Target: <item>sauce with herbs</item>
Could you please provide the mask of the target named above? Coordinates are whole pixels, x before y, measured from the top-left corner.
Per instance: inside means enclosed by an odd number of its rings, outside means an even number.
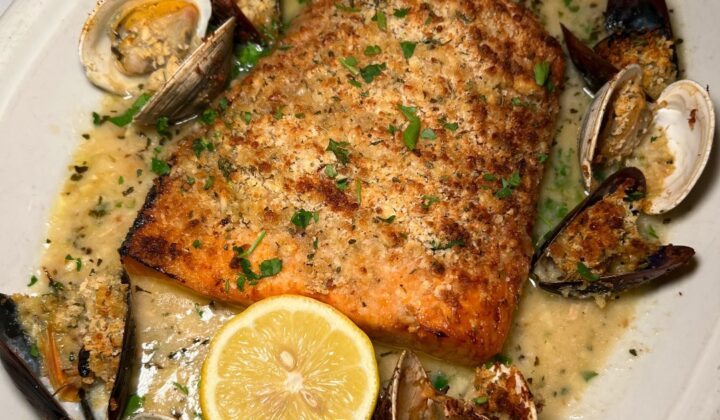
[[[78,282],[93,272],[117,276],[121,270],[118,249],[142,204],[156,174],[164,172],[166,158],[175,146],[174,138],[183,135],[174,129],[160,133],[154,128],[142,130],[130,125],[120,128],[106,122],[83,134],[69,168],[68,176],[51,216],[42,266],[51,275]],[[543,403],[542,419],[573,415],[573,402],[581,398],[587,382],[601,372],[607,354],[633,321],[635,297],[629,294],[601,308],[595,302],[569,300],[543,292],[528,284],[525,288],[504,353],[525,375],[537,400]],[[198,391],[201,366],[210,340],[223,323],[240,309],[211,302],[165,281],[136,275],[131,281],[142,357],[131,408],[187,419],[200,418]],[[583,197],[576,153],[576,137],[580,121],[591,99],[582,91],[582,81],[568,64],[568,78],[561,100],[562,107],[553,149],[547,160],[534,237],[535,244],[569,212]],[[554,36],[560,38],[560,21],[591,44],[602,37],[602,14],[605,2],[590,0],[525,0],[525,4],[532,9]],[[451,395],[461,395],[472,389],[473,370],[423,356],[423,363],[432,378],[447,378]],[[390,377],[400,351],[377,344],[376,349],[383,382]],[[99,111],[99,115],[116,115],[131,106],[127,100],[108,98]],[[43,270],[34,273],[40,280],[30,291],[39,293],[49,282]],[[644,221],[645,228],[658,235],[652,224]]]

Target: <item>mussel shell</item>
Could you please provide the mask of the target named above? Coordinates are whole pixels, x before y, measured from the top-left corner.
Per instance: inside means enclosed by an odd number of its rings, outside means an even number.
[[[587,209],[600,201],[605,197],[615,192],[629,180],[634,183],[626,190],[630,193],[636,192],[644,194],[646,185],[644,176],[640,170],[631,167],[622,169],[608,178],[582,202],[571,211],[556,228],[547,235],[545,240],[532,257],[530,277],[532,281],[541,288],[547,291],[565,296],[582,299],[604,294],[618,293],[654,280],[670,272],[687,263],[693,256],[695,252],[691,247],[669,245],[663,246],[656,252],[648,257],[647,264],[642,269],[629,273],[604,277],[592,282],[575,279],[548,282],[538,277],[535,272],[536,265],[542,261],[548,248],[570,223],[578,217]]]
[[[201,112],[210,102],[214,97],[224,89],[229,81],[233,46],[233,36],[235,25],[235,18],[230,18],[221,26],[197,49],[186,59],[176,72],[152,97],[149,101],[135,117],[135,122],[144,125],[154,125],[160,117],[167,117],[170,122],[179,122],[190,118]]]
[[[668,39],[672,39],[673,37],[668,8],[665,0],[608,0],[605,15],[605,24],[606,30],[610,33],[647,32],[652,30],[661,29],[663,33]]]
[[[41,419],[70,419],[69,415],[39,379],[40,367],[39,360],[33,357],[30,352],[31,348],[19,321],[16,303],[8,296],[0,293],[0,360],[14,384],[30,404]]]
[[[239,7],[236,0],[211,0],[213,13],[211,22],[219,26],[231,18],[235,18],[236,24],[234,34],[234,39],[236,43],[252,42],[257,43],[263,42],[262,36]]]
[[[574,65],[580,73],[588,87],[593,92],[598,92],[614,75],[618,73],[618,69],[586,45],[569,30],[568,28],[561,24],[562,31],[569,55]]]
[[[125,325],[118,369],[108,405],[107,416],[107,420],[119,420],[122,416],[129,400],[132,383],[133,374],[136,368],[136,363],[138,360],[137,343],[136,339],[131,286],[127,273],[123,272],[121,279],[122,283],[127,285],[128,289],[126,293],[126,305],[127,309],[125,319]]]

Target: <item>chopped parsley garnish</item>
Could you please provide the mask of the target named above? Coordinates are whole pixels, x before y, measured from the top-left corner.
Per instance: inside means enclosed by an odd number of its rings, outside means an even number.
[[[38,282],[38,280],[37,276],[33,275],[32,275],[30,279],[30,281],[27,287],[31,287]]]
[[[652,225],[648,225],[647,228],[647,235],[655,239],[659,239],[659,237],[657,233]]]
[[[170,171],[170,166],[166,161],[153,157],[151,163],[151,170],[156,174],[160,176],[167,175]]]
[[[355,183],[355,187],[356,199],[358,206],[360,206],[362,202],[361,197],[362,188],[362,184],[360,180],[356,178]]]
[[[534,77],[537,85],[541,86],[545,86],[547,84],[550,72],[550,65],[547,61],[543,61],[534,65]]]
[[[395,220],[396,219],[396,215],[392,215],[386,218],[378,217],[378,220],[388,224],[392,224]]]
[[[439,391],[445,390],[448,387],[449,381],[448,377],[441,371],[437,371],[431,378],[431,383],[434,388]]]
[[[134,117],[147,103],[150,99],[152,95],[149,93],[144,93],[139,96],[133,103],[124,113],[114,117],[109,117],[106,119],[113,124],[119,127],[123,127],[127,125],[132,121]],[[94,119],[95,121],[95,115],[93,115]]]
[[[473,403],[477,405],[481,405],[485,404],[489,401],[489,397],[487,396],[480,396],[472,399]]]
[[[348,178],[344,178],[336,181],[336,186],[339,190],[343,191],[347,190],[347,189],[349,185],[349,180]]]
[[[326,150],[332,152],[340,163],[345,164],[349,163],[349,157],[350,153],[348,147],[351,145],[347,142],[336,142],[332,139],[330,139]]]
[[[419,118],[416,113],[417,109],[414,107],[407,107],[399,104],[399,109],[410,123],[408,125],[403,132],[403,141],[406,147],[411,151],[416,148],[418,136],[419,136],[421,123]]]
[[[645,197],[645,193],[642,191],[634,191],[627,193],[623,200],[627,202],[632,202],[636,201],[641,200]]]
[[[57,281],[50,279],[49,284],[50,287],[56,292],[60,292],[64,290],[64,284],[61,283]]]
[[[574,5],[573,2],[573,0],[563,0],[564,4],[568,9],[569,10],[574,13],[578,11],[579,11],[580,7],[578,5]]]
[[[278,106],[275,110],[273,114],[273,118],[276,120],[278,120],[282,119],[284,115],[283,112],[285,106]]]
[[[583,262],[578,262],[576,266],[576,270],[578,274],[586,280],[589,281],[595,281],[599,279],[600,277],[592,272]]]
[[[202,243],[199,239],[195,239],[192,244],[192,247],[196,249],[200,249],[202,247]]]
[[[381,48],[377,45],[369,45],[364,49],[364,54],[367,56],[373,56],[377,55],[381,53]]]
[[[324,171],[325,175],[332,179],[336,178],[338,174],[334,166],[332,165],[326,165],[324,169]]]
[[[491,173],[486,173],[483,175],[483,179],[487,181],[494,181],[497,179],[495,175]]]
[[[247,111],[244,111],[242,114],[243,121],[248,125],[249,125],[252,119],[252,113]]]
[[[341,11],[347,12],[354,13],[360,12],[360,9],[358,8],[353,7],[341,4],[342,3],[335,3],[336,8]]]
[[[457,246],[458,247],[464,247],[466,243],[462,240],[453,240],[446,243],[440,243],[433,241],[430,246],[430,249],[434,251],[451,249],[452,248]]]
[[[201,307],[198,303],[194,303],[194,307],[195,311],[200,318],[202,318],[204,314],[204,312],[201,308]]]
[[[654,142],[658,140],[659,137],[657,136],[651,136],[650,141],[650,142]]]
[[[256,66],[260,58],[269,54],[269,49],[264,48],[263,46],[255,43],[248,43],[237,47],[235,54],[236,62],[233,71],[233,79],[242,73],[246,73]]]
[[[187,395],[189,394],[189,391],[187,387],[177,382],[173,382],[174,387],[179,391],[184,394]]]
[[[119,176],[118,179],[118,183],[119,185],[123,185],[125,181],[124,177],[123,176]]]
[[[129,398],[123,414],[121,418],[126,418],[138,411],[143,407],[144,403],[144,398],[139,396],[136,394],[132,394]]]
[[[512,359],[502,354],[495,354],[491,359],[486,362],[484,366],[489,369],[490,368],[496,363],[498,363],[502,364],[506,366],[510,366],[512,363]]]
[[[227,98],[224,97],[220,99],[218,104],[221,111],[225,111],[229,106],[229,102],[228,102]]]
[[[69,254],[65,257],[66,262],[67,261],[73,261],[73,259],[75,263],[75,267],[77,272],[81,271],[83,264],[81,258],[75,258]]]
[[[440,202],[440,198],[436,196],[426,195],[424,195],[420,198],[422,198],[422,208],[427,210],[428,209],[434,204]]]
[[[438,137],[437,136],[435,132],[430,128],[426,128],[424,129],[423,129],[420,135],[423,139],[434,140]]]
[[[39,358],[40,356],[39,348],[38,347],[36,343],[33,343],[30,348],[30,353],[31,357],[35,358]]]
[[[392,135],[394,135],[398,130],[398,128],[392,124],[391,123],[388,127],[388,132]]]
[[[104,202],[102,196],[100,196],[96,204],[93,208],[88,211],[88,214],[93,217],[99,219],[107,215],[108,213],[108,206],[106,202]]]
[[[261,277],[270,277],[276,275],[281,271],[282,267],[282,260],[276,258],[266,260],[260,263],[260,267]]]
[[[447,121],[445,116],[444,116],[439,119],[439,122],[442,124],[443,128],[448,130],[452,132],[454,132],[459,128],[459,124],[456,122],[452,122],[452,123]]]
[[[233,247],[233,251],[236,253],[239,258],[244,258],[250,256],[260,244],[263,240],[266,235],[266,231],[261,231],[256,239],[250,247],[246,250],[241,247]]]
[[[404,18],[408,14],[411,9],[412,8],[400,8],[398,9],[394,9],[394,11],[393,15],[398,18]]]
[[[372,17],[372,21],[376,22],[378,27],[381,31],[386,31],[387,29],[387,19],[385,14],[381,11],[377,11],[375,15]]]
[[[369,84],[373,81],[375,77],[379,76],[386,67],[385,62],[380,64],[371,64],[364,67],[360,69],[360,75],[365,82]]]
[[[414,53],[417,43],[408,41],[402,41],[400,44],[401,50],[402,48],[403,55],[406,59],[410,59],[414,54]]]
[[[237,282],[238,290],[243,290],[246,282],[250,285],[253,286],[257,285],[260,280],[267,277],[271,277],[278,274],[282,269],[282,260],[276,258],[265,260],[260,263],[260,274],[256,274],[252,270],[250,261],[245,258],[240,258],[239,262],[241,267],[242,273],[238,273]]]
[[[508,179],[501,178],[502,188],[498,190],[495,194],[496,198],[503,199],[508,197],[512,194],[512,190],[519,186],[521,183],[521,179],[518,171],[514,171]]]
[[[541,153],[537,155],[538,161],[542,164],[544,164],[547,160],[549,157],[548,155],[544,153]]]
[[[214,184],[215,178],[214,176],[209,176],[206,180],[204,185],[203,188],[204,190],[208,190],[212,188]]]
[[[171,138],[172,134],[169,129],[169,121],[168,117],[161,117],[156,121],[156,125],[155,127],[158,134],[164,137]]]
[[[109,118],[106,116],[102,116],[98,113],[96,112],[92,112],[92,117],[94,126],[99,126],[105,122]]]
[[[312,220],[313,221],[318,222],[319,218],[319,213],[315,211],[308,211],[304,209],[298,209],[294,214],[291,219],[292,224],[293,224],[301,229],[306,229]]]
[[[207,150],[209,152],[215,151],[214,144],[208,141],[204,138],[199,138],[194,140],[191,147],[196,157],[200,157],[203,151]]]
[[[347,56],[349,57],[339,58],[338,60],[344,67],[354,75],[359,75],[361,71],[357,68],[358,63],[357,59],[353,56]]]
[[[599,375],[597,372],[593,371],[583,371],[582,370],[581,375],[586,382],[590,381],[593,378]]]
[[[355,79],[355,78],[352,77],[348,79],[348,83],[355,87],[360,88],[364,87],[363,86],[360,82]]]
[[[530,106],[529,102],[525,101],[518,97],[513,97],[511,100],[511,104],[514,106],[524,107],[527,108]]]

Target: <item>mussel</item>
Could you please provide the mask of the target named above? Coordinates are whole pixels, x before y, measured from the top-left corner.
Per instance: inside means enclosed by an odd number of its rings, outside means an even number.
[[[677,52],[667,6],[664,0],[609,0],[605,14],[605,27],[610,35],[596,44],[592,49],[585,45],[563,25],[562,29],[571,59],[583,76],[592,91],[596,91],[604,84],[619,70],[633,64],[639,64],[642,69],[642,86],[651,98],[656,99],[665,88],[677,79],[678,71]]]
[[[556,229],[548,234],[545,241],[538,249],[532,258],[531,279],[542,289],[568,297],[585,298],[619,293],[652,281],[686,264],[694,256],[694,249],[685,246],[665,245],[644,238],[638,230],[637,220],[646,192],[645,176],[636,168],[624,168],[612,175],[566,216]]]
[[[493,363],[477,369],[475,380],[475,390],[465,399],[452,398],[436,390],[431,383],[418,357],[412,351],[402,351],[394,372],[386,389],[382,391],[373,419],[378,420],[431,419],[477,419],[488,420],[512,413],[514,419],[525,420],[537,420],[537,411],[529,387],[519,371],[515,368],[498,363]]]
[[[715,119],[713,104],[706,90],[693,81],[681,80],[673,83],[663,90],[655,103],[648,103],[642,87],[642,69],[637,65],[630,65],[618,73],[598,91],[584,118],[581,128],[578,147],[582,176],[585,187],[589,192],[602,178],[603,174],[623,166],[636,166],[645,174],[649,181],[644,211],[651,214],[663,213],[673,209],[689,194],[701,175],[709,158],[714,137]]]
[[[226,86],[229,80],[237,16],[243,16],[239,8],[211,34],[205,37],[213,12],[211,0],[105,0],[99,4],[87,20],[80,36],[80,57],[88,79],[103,90],[122,96],[137,96],[142,93],[152,93],[150,101],[134,119],[141,124],[153,124],[161,117],[166,117],[171,122],[178,122],[196,115]],[[251,33],[254,37],[257,32],[245,17],[241,22],[246,31],[237,31],[242,34]]]
[[[60,347],[70,342],[58,343],[59,337],[53,330],[51,323],[37,324],[36,316],[43,317],[48,314],[36,314],[34,310],[47,304],[41,297],[0,294],[0,358],[10,378],[42,419],[69,419],[70,415],[59,402],[77,402],[85,420],[93,420],[98,412],[106,411],[103,417],[112,420],[120,419],[128,399],[132,366],[136,357],[134,349],[134,324],[132,320],[130,296],[127,276],[122,274],[119,302],[107,302],[110,306],[123,307],[124,316],[120,315],[119,321],[122,325],[122,346],[107,353],[100,349],[96,360],[107,358],[120,358],[117,363],[107,360],[110,377],[105,382],[101,373],[92,371],[96,366],[84,344],[73,342],[72,347],[80,345],[78,353],[70,353],[70,358],[62,357]],[[98,303],[105,299],[115,299],[114,293],[101,287],[96,296]],[[105,395],[106,389],[110,392],[107,407],[97,407],[98,396]],[[113,311],[107,312],[103,303],[98,316],[115,317]],[[64,314],[73,309],[59,302],[63,309],[56,309]],[[27,328],[32,329],[36,335],[31,335]],[[52,392],[45,386],[46,382],[50,385]],[[20,306],[26,306],[25,310],[20,310]],[[112,390],[108,388],[112,380]]]

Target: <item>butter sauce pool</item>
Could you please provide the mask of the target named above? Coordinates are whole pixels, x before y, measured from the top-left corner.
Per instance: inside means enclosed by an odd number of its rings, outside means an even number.
[[[135,127],[120,128],[104,123],[83,134],[69,168],[68,176],[51,216],[41,266],[66,281],[79,281],[91,271],[116,275],[122,270],[117,251],[156,175],[176,143],[172,138],[163,138],[154,130],[140,131]],[[596,374],[604,375],[603,364],[608,354],[632,322],[637,295],[626,295],[601,307],[592,301],[582,302],[563,299],[536,289],[528,284],[525,288],[503,355],[517,365],[529,381],[536,398],[545,404],[540,417],[550,419],[575,416],[574,404]],[[211,302],[165,281],[147,276],[135,276],[132,280],[141,352],[141,364],[133,403],[135,408],[185,419],[200,418],[197,393],[201,367],[210,339],[225,321],[241,309]],[[579,122],[591,99],[582,92],[582,82],[569,63],[555,143],[547,160],[547,169],[538,206],[538,218],[534,235],[536,242],[562,218],[564,214],[583,198],[576,156],[576,138]],[[602,37],[602,12],[605,6],[603,1],[575,0],[524,0],[525,4],[535,12],[552,35],[560,39],[560,21],[590,42]],[[445,376],[449,381],[451,395],[462,395],[472,387],[473,370],[424,357],[423,362],[431,377]],[[391,374],[400,351],[377,344],[376,349],[382,378],[385,382]],[[130,105],[126,100],[107,98],[98,112],[104,115],[119,114]],[[31,291],[40,292],[46,281],[40,281]],[[182,136],[183,132],[173,131],[173,139]]]

